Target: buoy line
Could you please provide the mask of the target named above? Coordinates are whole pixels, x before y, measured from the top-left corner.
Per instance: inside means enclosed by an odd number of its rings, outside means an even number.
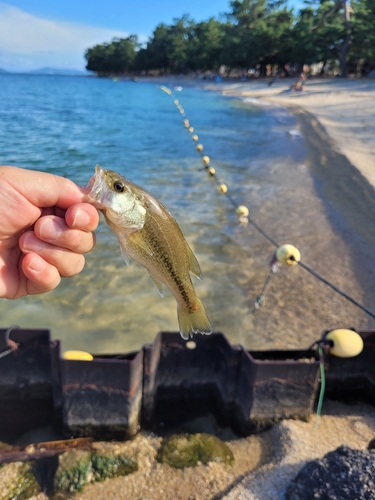
[[[202,162],[209,175],[215,182],[218,186],[218,191],[226,196],[227,199],[234,208],[241,224],[245,226],[249,223],[271,243],[276,247],[276,250],[270,264],[271,268],[262,289],[261,293],[257,298],[254,305],[253,313],[259,310],[264,301],[264,297],[268,286],[272,278],[277,271],[280,265],[298,265],[311,274],[311,275],[330,288],[374,319],[375,319],[375,314],[339,288],[316,272],[309,266],[300,261],[300,251],[292,245],[288,244],[281,245],[277,242],[250,217],[248,208],[243,205],[238,205],[228,191],[228,186],[220,180],[216,173],[216,169],[210,166],[210,157],[203,154],[204,146],[200,142],[195,148],[202,158]],[[168,88],[164,86],[158,87],[174,99],[174,103],[182,116],[186,117],[185,111],[178,100],[174,97],[172,91]],[[183,124],[189,133],[193,133],[194,129],[189,120],[185,117]],[[194,142],[198,142],[199,136],[195,134],[191,136]]]

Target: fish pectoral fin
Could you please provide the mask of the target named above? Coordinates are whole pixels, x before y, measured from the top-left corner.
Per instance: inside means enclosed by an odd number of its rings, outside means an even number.
[[[203,276],[202,277],[202,272],[199,264],[194,254],[189,246],[187,244],[189,256],[189,269],[191,273],[195,275],[198,279],[202,280]]]
[[[127,266],[131,265],[130,264],[129,256],[128,255],[125,250],[121,244],[120,242],[120,247],[122,256]]]
[[[152,275],[148,270],[149,275],[158,291],[162,298],[163,296],[164,298],[163,283],[158,280],[154,277]]]
[[[135,231],[136,232],[131,233],[130,237],[132,241],[133,244],[138,246],[142,248],[146,253],[152,256],[153,256],[153,253],[149,246],[142,236],[139,232]]]

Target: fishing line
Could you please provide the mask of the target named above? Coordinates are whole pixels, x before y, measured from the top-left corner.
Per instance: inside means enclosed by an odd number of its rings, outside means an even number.
[[[230,204],[234,207],[241,223],[246,226],[249,223],[272,244],[278,248],[279,244],[260,226],[249,216],[247,207],[239,206],[228,191],[227,185],[220,180],[217,175],[215,169],[211,169],[214,171],[209,174],[220,187],[225,185],[225,190],[220,190],[221,193],[225,195]],[[296,263],[321,282],[332,289],[338,294],[349,301],[355,306],[370,316],[375,319],[375,313],[369,310],[336,286],[320,275],[307,265],[300,261]],[[198,144],[196,150],[201,156],[206,170],[209,170],[209,165],[210,161],[209,157],[202,155],[203,145]],[[177,99],[174,99],[174,103],[179,110],[182,116],[186,116],[185,111]],[[172,91],[166,87],[162,86],[159,88],[165,92],[173,98],[174,98]],[[184,122],[188,122],[189,126],[187,129],[191,134],[194,129],[190,124],[190,120],[184,120]],[[239,214],[239,208],[246,208],[247,214]],[[198,140],[198,136],[194,135],[192,140],[197,141]],[[268,287],[269,282],[268,276],[266,282]],[[259,303],[257,308],[255,305],[255,310],[259,310]],[[203,160],[203,158],[207,158],[208,161]],[[262,297],[263,290],[260,295]]]

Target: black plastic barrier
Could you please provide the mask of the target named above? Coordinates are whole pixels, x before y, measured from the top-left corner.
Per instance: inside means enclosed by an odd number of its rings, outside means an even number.
[[[319,362],[316,351],[248,351],[239,345],[231,345],[223,334],[215,333],[209,336],[196,336],[193,341],[186,343],[177,332],[160,332],[152,344],[147,344],[138,352],[112,355],[94,355],[93,361],[77,361],[61,359],[59,341],[51,342],[49,330],[17,330],[10,332],[10,340],[18,343],[18,349],[0,357],[0,440],[9,440],[28,430],[54,423],[70,436],[85,436],[126,438],[135,434],[141,427],[157,430],[212,413],[220,424],[231,426],[238,434],[247,434],[258,431],[283,418],[307,419],[312,412],[319,388]],[[365,350],[355,358],[343,359],[326,356],[326,388],[328,396],[347,400],[360,398],[375,405],[375,332],[359,332],[364,340]],[[0,340],[7,330],[0,328]]]

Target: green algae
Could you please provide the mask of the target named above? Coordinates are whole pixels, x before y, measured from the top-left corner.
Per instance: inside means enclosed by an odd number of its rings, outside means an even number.
[[[109,456],[96,454],[92,456],[92,464],[94,473],[94,477],[96,481],[103,481],[108,478],[127,475],[138,470],[138,466],[137,462],[134,458],[122,455]]]
[[[54,481],[54,486],[56,490],[62,490],[71,492],[76,491],[81,491],[84,485],[85,485],[93,481],[93,473],[91,459],[91,453],[77,450],[71,450],[59,456],[59,462]]]
[[[108,478],[126,475],[135,471],[138,469],[138,464],[136,459],[125,455],[108,454],[102,454],[73,450],[59,456],[59,463],[54,480],[54,485],[55,491],[77,492],[81,491],[85,485],[96,481],[103,481]]]
[[[164,440],[157,456],[159,462],[167,464],[172,467],[180,469],[187,467],[193,467],[199,464],[206,464],[210,462],[216,462],[225,463],[231,465],[234,463],[234,457],[230,447],[218,438],[212,435],[203,434],[181,435],[174,435]]]
[[[35,476],[35,472],[33,464],[30,462],[21,463],[16,461],[15,463],[5,464],[0,471],[0,500],[26,500],[41,493],[41,488]]]

